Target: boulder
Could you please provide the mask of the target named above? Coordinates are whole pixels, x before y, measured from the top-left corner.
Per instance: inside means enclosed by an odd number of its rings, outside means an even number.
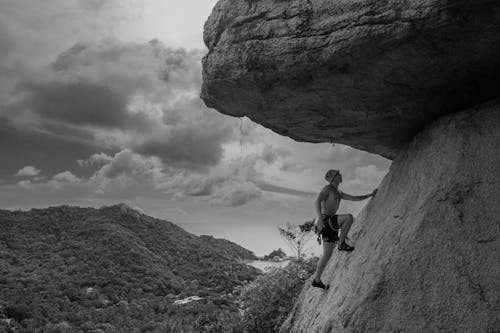
[[[500,327],[500,176],[500,100],[439,118],[403,147],[380,186],[377,194],[357,216],[350,235],[356,249],[350,254],[335,251],[322,276],[322,282],[331,284],[328,291],[310,287],[311,280],[307,282],[280,332],[285,333],[344,332],[496,332]]]
[[[411,0],[407,1],[387,0],[289,0],[219,0],[205,24],[204,39],[209,51],[203,59],[203,83],[201,97],[208,106],[233,116],[245,116],[279,133],[300,141],[341,143],[393,159],[399,151],[414,135],[439,116],[460,111],[500,95],[500,2],[492,0]]]

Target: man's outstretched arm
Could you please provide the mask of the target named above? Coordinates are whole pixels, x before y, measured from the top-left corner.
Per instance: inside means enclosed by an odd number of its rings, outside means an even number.
[[[347,194],[343,192],[341,192],[341,198],[345,200],[354,201],[361,201],[374,196],[377,192],[377,189],[376,189],[370,194],[358,196],[355,196]]]

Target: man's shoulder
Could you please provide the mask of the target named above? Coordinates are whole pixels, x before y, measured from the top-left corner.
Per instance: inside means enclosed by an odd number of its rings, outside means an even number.
[[[325,186],[324,186],[321,191],[321,193],[323,193],[338,192],[340,191],[333,186],[329,184]]]
[[[331,188],[331,186],[329,185],[325,185],[321,190],[321,192],[325,191],[329,191]]]
[[[324,187],[324,191],[327,191],[327,193],[334,193],[332,194],[338,196],[342,197],[343,193],[340,189],[330,185],[328,185]]]

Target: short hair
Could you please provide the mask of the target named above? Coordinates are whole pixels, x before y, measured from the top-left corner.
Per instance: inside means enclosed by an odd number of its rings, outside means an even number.
[[[328,171],[327,171],[325,175],[325,180],[329,182],[330,182],[331,178],[332,180],[338,172],[339,174],[339,170],[332,169]]]

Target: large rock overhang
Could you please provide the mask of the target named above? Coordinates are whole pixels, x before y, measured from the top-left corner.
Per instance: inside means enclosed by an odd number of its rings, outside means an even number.
[[[461,110],[500,95],[500,2],[487,0],[423,0],[419,1],[375,0],[220,0],[205,24],[204,39],[209,51],[203,59],[203,83],[201,97],[208,106],[228,115],[245,116],[279,133],[300,141],[341,143],[393,159],[402,146],[427,124],[439,116]]]

